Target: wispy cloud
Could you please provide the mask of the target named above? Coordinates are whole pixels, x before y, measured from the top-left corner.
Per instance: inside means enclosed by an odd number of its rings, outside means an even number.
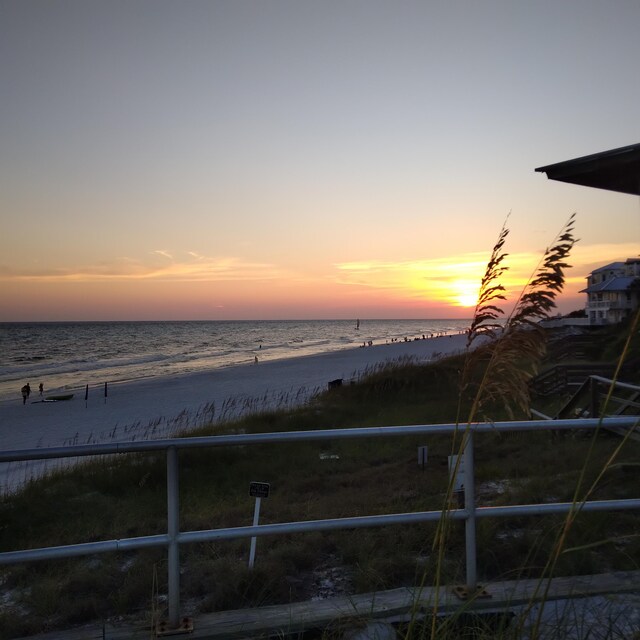
[[[246,261],[237,257],[207,257],[190,251],[181,256],[175,256],[166,250],[153,250],[147,260],[125,257],[116,258],[112,261],[64,268],[17,270],[0,266],[0,280],[43,281],[74,281],[78,282],[151,280],[164,281],[222,281],[271,280],[284,277],[282,270],[273,264]]]
[[[173,260],[173,256],[167,251],[163,250],[155,250],[151,253],[162,256],[170,260]]]
[[[489,255],[483,252],[475,252],[447,258],[392,262],[374,261],[343,263],[336,265],[338,272],[337,279],[340,283],[380,289],[392,289],[412,298],[422,298],[427,297],[433,301],[451,302],[464,296],[468,297],[477,291]],[[516,287],[521,283],[525,283],[538,257],[531,254],[510,255],[510,271],[505,279],[511,287]]]
[[[335,265],[338,272],[335,280],[341,284],[352,285],[380,290],[393,290],[406,297],[415,298],[427,297],[431,300],[451,303],[473,295],[477,290],[488,259],[488,254],[481,252],[473,252],[445,258],[401,261],[380,261],[374,260],[342,263]],[[595,268],[611,261],[620,260],[637,255],[639,248],[636,243],[623,244],[575,246],[568,262],[574,267],[566,273],[567,292],[575,293],[584,286],[586,275]],[[509,270],[504,274],[503,283],[510,298],[519,295],[539,265],[544,252],[543,247],[539,253],[528,252],[510,253],[504,261]]]
[[[267,262],[255,262],[236,256],[207,256],[195,251],[176,252],[166,249],[150,250],[143,258],[121,257],[108,261],[58,268],[17,269],[0,264],[0,282],[150,282],[286,282],[292,286],[336,285],[360,288],[364,290],[382,292],[390,299],[419,300],[449,304],[461,304],[476,294],[488,257],[488,252],[472,252],[446,258],[396,261],[371,260],[339,263],[328,267],[324,273],[295,271]],[[638,255],[638,243],[606,245],[581,245],[577,243],[569,261],[575,267],[567,272],[565,295],[575,295],[584,287],[586,274],[605,263]],[[542,248],[539,253],[525,252],[509,254],[506,260],[509,270],[502,279],[510,299],[518,295],[538,265],[543,252]]]

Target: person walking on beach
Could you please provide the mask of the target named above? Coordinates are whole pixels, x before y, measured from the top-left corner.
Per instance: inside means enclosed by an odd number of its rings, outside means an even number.
[[[25,384],[21,389],[21,391],[23,399],[23,405],[25,405],[30,392],[30,388],[28,384]]]
[[[39,395],[42,396],[43,396],[44,387],[42,382],[41,384],[40,382],[39,387]]]

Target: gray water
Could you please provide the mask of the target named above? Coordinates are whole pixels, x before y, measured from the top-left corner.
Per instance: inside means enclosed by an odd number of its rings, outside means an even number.
[[[460,333],[468,328],[470,320],[361,320],[358,329],[355,320],[218,321],[6,323],[0,323],[0,400],[14,399],[20,395],[20,388],[28,381],[35,393],[40,383],[47,389],[78,389],[85,386],[194,372],[251,362],[256,356],[274,359],[297,357],[357,347],[370,342],[374,344],[446,334]]]

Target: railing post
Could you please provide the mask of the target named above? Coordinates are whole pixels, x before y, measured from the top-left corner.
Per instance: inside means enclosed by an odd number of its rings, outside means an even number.
[[[464,449],[464,467],[465,509],[467,513],[465,521],[466,570],[466,587],[469,594],[475,594],[477,587],[476,552],[476,526],[475,503],[474,460],[474,433],[471,427],[469,427],[466,436],[466,441]]]
[[[167,452],[167,530],[169,539],[168,552],[168,604],[169,624],[172,629],[178,628],[180,616],[180,582],[178,537],[179,531],[179,489],[178,466],[178,452],[176,447],[168,447]]]
[[[600,411],[599,404],[599,384],[597,380],[592,376],[590,376],[590,417],[595,418],[599,417]]]

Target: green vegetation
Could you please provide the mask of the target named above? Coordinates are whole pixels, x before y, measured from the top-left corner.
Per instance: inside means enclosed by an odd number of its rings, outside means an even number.
[[[250,480],[271,482],[272,494],[262,505],[261,523],[441,509],[453,503],[446,457],[463,446],[467,422],[479,419],[526,419],[529,403],[527,383],[537,369],[555,363],[542,360],[545,333],[531,322],[548,308],[561,283],[557,269],[571,240],[570,224],[549,252],[513,314],[504,324],[498,323],[495,302],[503,295],[495,280],[502,274],[504,228],[494,248],[469,341],[485,336],[499,336],[468,354],[421,366],[405,363],[379,369],[357,384],[333,389],[297,410],[264,413],[185,435],[198,435],[459,422],[462,428],[456,441],[440,436],[268,445],[180,452],[181,531],[250,525],[254,506],[247,493]],[[464,582],[464,524],[445,520],[433,525],[396,526],[259,539],[256,567],[248,570],[249,539],[181,547],[181,591],[184,614],[307,599],[319,593],[322,580],[331,577],[337,592],[358,593],[408,586]],[[164,453],[99,459],[40,479],[0,502],[0,547],[3,551],[155,534],[166,532],[166,477]],[[638,443],[603,431],[560,435],[549,432],[477,435],[475,445],[477,501],[479,506],[637,497]],[[165,608],[166,560],[162,549],[8,567],[0,575],[7,602],[0,617],[0,637],[14,637],[91,620],[131,616],[149,621]],[[640,550],[637,513],[628,512],[599,514],[576,511],[568,516],[478,520],[478,571],[482,581],[637,569]],[[600,333],[592,348],[602,360],[638,352],[637,325],[628,325],[628,340],[617,331]],[[406,631],[412,637],[437,637],[436,617]],[[429,462],[424,472],[417,466],[416,447],[429,445]]]
[[[273,495],[263,503],[261,523],[280,522],[381,513],[440,509],[447,498],[449,438],[379,438],[369,441],[342,441],[181,452],[181,528],[185,530],[250,525],[253,505],[246,492],[250,480],[269,481]],[[437,527],[431,524],[258,539],[257,567],[251,572],[247,567],[249,540],[182,547],[182,593],[187,609],[209,611],[305,599],[316,594],[323,568],[342,578],[348,591],[363,592],[434,582],[438,571],[441,584],[464,580],[462,523],[450,527],[441,563],[433,546]],[[9,550],[160,533],[166,530],[165,455],[133,455],[90,462],[31,484],[15,496],[5,496],[0,506],[0,549]],[[149,616],[156,607],[163,608],[152,592],[166,593],[166,561],[163,549],[9,567],[3,571],[3,589],[11,593],[16,609],[0,618],[2,638],[112,616]],[[224,432],[254,432],[452,422],[458,410],[458,382],[465,360],[459,356],[427,366],[403,365],[378,371],[359,384],[332,390],[297,411],[258,415],[225,426]],[[476,445],[478,505],[571,500],[586,457],[591,459],[583,483],[595,480],[622,439],[602,431],[594,444],[589,434],[556,435],[546,432],[477,436]],[[479,520],[478,525],[478,573],[483,580],[541,576],[565,521],[560,517]],[[560,554],[554,573],[566,575],[635,568],[640,554],[637,514],[581,514],[566,538],[565,548],[577,550]],[[638,463],[638,444],[630,441],[601,479],[591,499],[634,497],[637,476],[629,464]],[[416,449],[425,443],[429,445],[429,462],[424,473],[417,466]],[[495,421],[510,417],[497,406],[492,409]],[[205,428],[191,435],[213,433]]]

